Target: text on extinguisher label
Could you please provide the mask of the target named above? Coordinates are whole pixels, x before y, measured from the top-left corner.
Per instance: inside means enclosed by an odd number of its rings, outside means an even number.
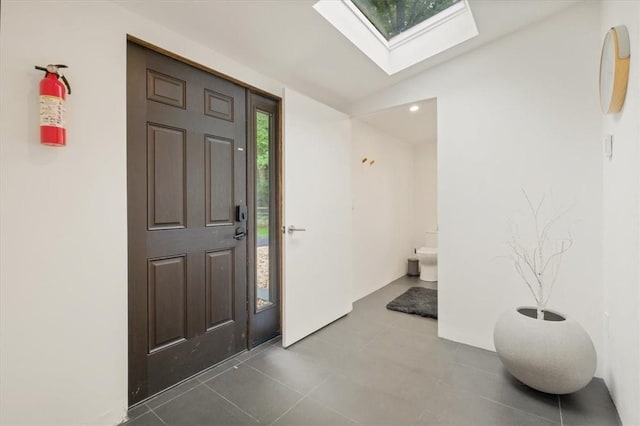
[[[45,95],[40,95],[40,126],[47,126],[63,128],[64,126],[64,117],[65,107],[63,98]]]

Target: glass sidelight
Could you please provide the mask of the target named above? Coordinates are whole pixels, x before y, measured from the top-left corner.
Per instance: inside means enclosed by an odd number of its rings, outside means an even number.
[[[272,114],[256,109],[255,120],[256,139],[255,178],[255,195],[256,217],[255,235],[256,247],[256,310],[262,310],[274,304],[273,286],[271,282],[271,270],[270,247],[272,223],[271,200],[271,167],[272,161],[271,154],[272,150],[273,118]]]
[[[280,206],[279,165],[278,113],[279,109],[278,102],[259,94],[251,93],[249,97],[248,145],[249,207],[249,270],[250,274],[249,295],[249,347],[253,347],[278,335],[280,331],[280,247],[282,235],[280,229],[282,225],[279,210]]]

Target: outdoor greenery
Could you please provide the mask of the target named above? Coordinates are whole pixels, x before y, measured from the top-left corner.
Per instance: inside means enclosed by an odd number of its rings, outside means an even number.
[[[384,37],[388,40],[457,3],[462,0],[351,0],[380,32]]]
[[[270,115],[261,111],[257,111],[256,118],[256,198],[257,215],[256,217],[257,225],[257,238],[268,237],[269,229],[269,169],[270,127]]]
[[[268,168],[269,160],[269,136],[270,118],[269,114],[258,111],[256,116],[257,140],[257,167],[264,169]]]
[[[257,229],[257,237],[260,238],[268,238],[269,234],[269,230],[267,225],[263,225],[261,226],[259,225]]]
[[[256,192],[257,194],[257,208],[261,207],[268,208],[269,204],[269,161],[270,115],[262,112],[258,111],[256,115],[256,162],[257,184]]]

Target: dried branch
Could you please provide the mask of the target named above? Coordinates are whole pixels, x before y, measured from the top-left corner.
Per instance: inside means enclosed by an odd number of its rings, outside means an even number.
[[[551,296],[553,288],[557,280],[563,256],[573,245],[573,239],[570,232],[568,238],[555,240],[556,249],[548,257],[545,253],[549,240],[550,231],[559,220],[567,213],[569,209],[552,218],[541,227],[540,223],[541,213],[545,200],[544,195],[536,206],[523,188],[522,191],[532,216],[535,233],[535,246],[530,250],[523,246],[517,233],[517,229],[515,225],[512,239],[508,244],[512,251],[512,258],[516,272],[525,283],[537,302],[539,315],[547,304]]]
[[[541,272],[544,274],[550,262],[555,259],[562,256],[563,254],[571,248],[573,244],[573,240],[570,238],[561,242],[561,247],[559,251],[551,255],[547,260]],[[565,246],[565,242],[567,242],[566,248]]]

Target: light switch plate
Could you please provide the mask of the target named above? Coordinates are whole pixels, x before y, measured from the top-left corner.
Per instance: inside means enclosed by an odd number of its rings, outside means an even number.
[[[607,135],[604,140],[604,154],[606,158],[612,158],[612,151],[613,135]]]

